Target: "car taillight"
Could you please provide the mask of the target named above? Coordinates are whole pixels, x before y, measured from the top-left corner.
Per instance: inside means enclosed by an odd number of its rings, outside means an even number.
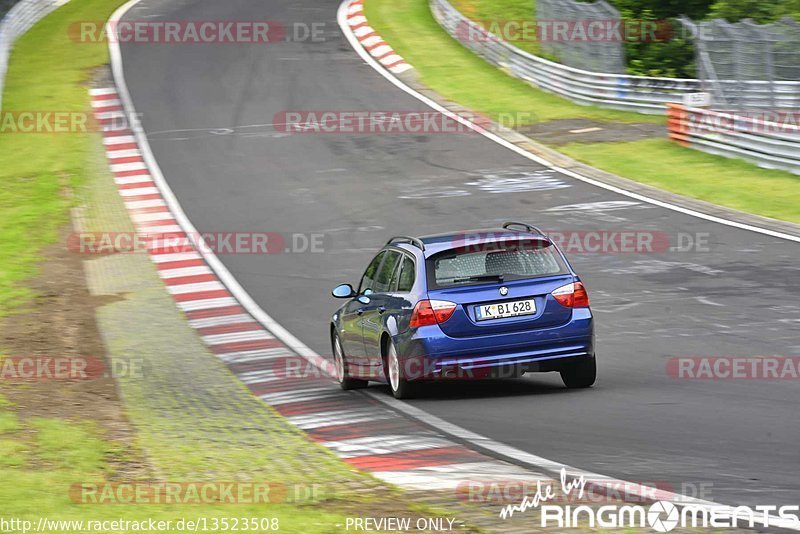
[[[589,307],[589,298],[585,288],[581,282],[574,282],[555,289],[551,294],[559,304],[568,308],[578,308]]]
[[[453,314],[458,304],[452,302],[440,300],[429,300],[420,300],[415,307],[412,313],[409,326],[412,328],[446,322]]]

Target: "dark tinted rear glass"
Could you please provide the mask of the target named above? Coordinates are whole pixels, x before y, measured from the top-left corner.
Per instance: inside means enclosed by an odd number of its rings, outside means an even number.
[[[415,266],[414,261],[410,258],[404,255],[402,267],[399,273],[397,287],[397,291],[403,293],[411,291],[415,280]]]
[[[431,282],[437,287],[483,283],[491,282],[493,277],[502,276],[504,280],[531,278],[563,274],[568,271],[556,249],[550,243],[539,241],[527,240],[511,243],[506,242],[496,246],[468,247],[442,252],[428,259],[428,272],[433,274]]]

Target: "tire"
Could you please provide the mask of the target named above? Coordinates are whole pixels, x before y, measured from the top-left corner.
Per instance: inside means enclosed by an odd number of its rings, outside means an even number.
[[[408,399],[413,397],[416,391],[416,385],[404,378],[402,369],[394,345],[389,341],[387,349],[387,353],[384,362],[385,366],[384,371],[393,396],[397,399]]]
[[[336,377],[340,387],[344,390],[349,390],[363,388],[368,385],[368,381],[359,379],[351,378],[349,375],[348,364],[341,345],[338,334],[334,334],[333,343],[334,363],[336,371]]]
[[[574,389],[590,388],[596,382],[596,357],[583,359],[560,371],[561,378],[567,388]]]

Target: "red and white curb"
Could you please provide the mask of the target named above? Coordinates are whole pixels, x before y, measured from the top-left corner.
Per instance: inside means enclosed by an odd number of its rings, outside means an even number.
[[[457,443],[398,411],[362,394],[342,391],[333,379],[334,369],[329,361],[319,356],[310,362],[278,339],[249,313],[219,279],[184,231],[149,172],[133,131],[115,126],[124,122],[121,100],[114,87],[90,90],[94,114],[103,127],[103,142],[116,185],[135,227],[171,296],[208,347],[256,395],[316,441],[329,449],[355,468],[369,472],[386,481],[406,488],[453,490],[467,480],[535,480],[543,476],[486,456]]]
[[[395,53],[393,49],[382,39],[369,24],[364,14],[364,0],[354,0],[347,6],[347,22],[355,36],[366,51],[384,67],[394,74],[399,74],[413,68],[402,57]]]

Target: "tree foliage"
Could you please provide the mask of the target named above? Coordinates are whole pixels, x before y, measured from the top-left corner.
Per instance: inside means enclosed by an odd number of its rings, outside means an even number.
[[[711,0],[610,0],[610,3],[614,5],[623,15],[632,18],[653,18],[662,20],[682,15],[695,19],[703,18],[708,13],[709,9],[714,2]]]
[[[662,41],[647,43],[633,42],[625,44],[626,55],[629,73],[650,76],[695,77],[696,73],[693,43],[687,38],[682,26],[676,17],[684,15],[695,21],[718,18],[724,18],[733,23],[748,18],[757,23],[771,23],[783,17],[791,17],[800,22],[800,0],[607,0],[619,10],[623,19],[627,21],[650,20],[668,21],[673,30],[671,38]]]
[[[766,2],[759,0],[717,0],[710,8],[707,18],[723,18],[733,22],[748,18],[752,19],[758,23],[769,23],[786,16],[794,18],[800,22],[800,0],[780,0],[772,2]]]

